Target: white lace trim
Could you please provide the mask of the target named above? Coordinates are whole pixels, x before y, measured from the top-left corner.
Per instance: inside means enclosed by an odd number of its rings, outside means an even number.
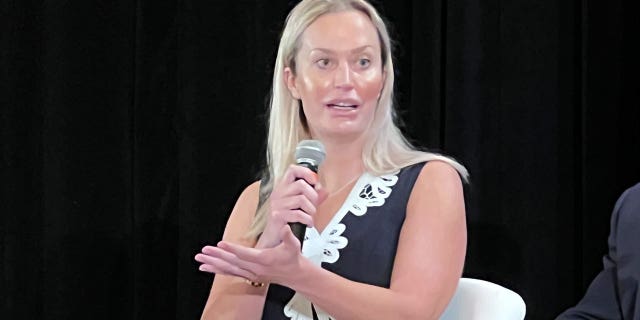
[[[392,188],[397,182],[398,178],[396,173],[376,177],[366,173],[361,176],[354,186],[344,203],[321,233],[316,228],[307,228],[306,230],[302,253],[306,257],[319,266],[323,263],[335,263],[340,257],[340,249],[346,248],[349,240],[341,235],[347,228],[341,221],[349,211],[357,216],[363,216],[367,211],[367,207],[378,207],[383,205],[392,192]],[[312,304],[306,297],[296,292],[284,309],[284,314],[294,320],[313,320]],[[319,320],[334,320],[327,313],[313,305]]]

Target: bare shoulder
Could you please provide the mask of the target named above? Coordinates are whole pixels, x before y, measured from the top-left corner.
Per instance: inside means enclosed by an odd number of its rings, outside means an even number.
[[[462,191],[462,181],[459,173],[453,166],[443,161],[430,161],[424,165],[420,173],[416,182],[418,186],[425,186],[431,187],[437,190],[448,192]]]
[[[259,201],[260,181],[255,181],[246,187],[242,192],[238,198],[231,215],[239,215],[237,214],[245,215],[249,215],[253,216],[257,207]]]
[[[253,221],[256,211],[258,205],[259,197],[260,181],[255,181],[244,189],[237,200],[226,225],[223,237],[224,240],[232,242],[246,244],[247,239],[244,236],[249,229]]]
[[[245,188],[242,192],[238,200],[238,202],[243,201],[255,203],[257,205],[259,198],[260,180],[257,180],[252,183]]]
[[[458,207],[460,205],[464,206],[464,198],[461,178],[457,170],[449,164],[443,161],[430,161],[424,165],[416,181],[409,200],[409,206],[421,206],[425,205],[450,206]]]

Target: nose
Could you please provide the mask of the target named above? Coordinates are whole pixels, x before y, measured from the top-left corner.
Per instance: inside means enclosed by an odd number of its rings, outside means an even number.
[[[352,71],[348,63],[344,62],[339,64],[339,65],[335,70],[334,80],[334,84],[336,88],[349,89],[353,88],[353,78],[352,80],[353,75],[351,73]]]

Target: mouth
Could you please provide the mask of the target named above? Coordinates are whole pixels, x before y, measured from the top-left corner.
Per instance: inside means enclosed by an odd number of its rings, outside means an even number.
[[[329,108],[339,110],[357,110],[360,105],[360,101],[356,99],[346,98],[341,98],[339,99],[333,99],[328,101],[325,105]]]
[[[329,103],[331,104],[327,104],[326,106],[333,109],[344,110],[353,110],[357,109],[359,105],[355,104],[351,104]]]

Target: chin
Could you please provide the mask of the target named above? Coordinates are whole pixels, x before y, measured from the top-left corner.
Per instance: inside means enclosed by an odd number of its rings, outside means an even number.
[[[366,130],[362,128],[347,128],[341,127],[343,128],[327,128],[326,130],[322,130],[320,136],[332,139],[337,139],[342,140],[347,139],[356,140],[362,136],[363,136]]]

